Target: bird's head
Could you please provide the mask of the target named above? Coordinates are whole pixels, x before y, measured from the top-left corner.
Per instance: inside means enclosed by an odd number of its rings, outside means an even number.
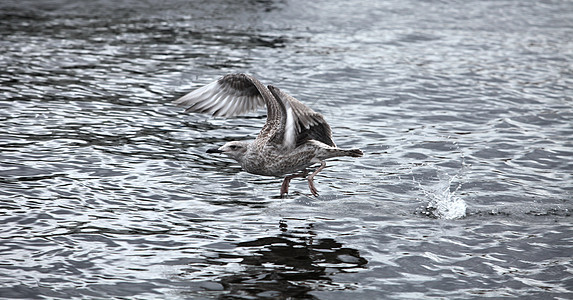
[[[244,155],[250,143],[243,141],[231,141],[233,142],[228,142],[222,146],[218,148],[208,149],[206,153],[221,153],[226,155],[234,159],[239,162],[241,162]]]

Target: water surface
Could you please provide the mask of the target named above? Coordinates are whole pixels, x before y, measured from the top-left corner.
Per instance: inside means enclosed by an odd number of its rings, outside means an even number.
[[[490,297],[562,299],[573,298],[572,158],[573,154],[573,7],[569,1],[312,1],[176,1],[55,1],[3,1],[0,5],[0,218],[0,297],[5,298],[67,298],[210,299],[214,298],[389,299],[457,299]],[[332,159],[315,180],[320,196],[312,198],[304,180],[293,180],[287,199],[278,198],[281,179],[246,174],[230,159],[206,154],[204,150],[231,140],[254,138],[264,122],[264,111],[227,120],[183,112],[170,101],[225,74],[244,71],[286,91],[326,116],[339,147],[361,147],[365,157]]]

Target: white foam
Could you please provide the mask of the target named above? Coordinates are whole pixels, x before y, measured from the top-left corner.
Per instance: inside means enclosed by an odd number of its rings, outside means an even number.
[[[465,201],[456,194],[456,192],[460,186],[458,186],[455,190],[451,191],[452,182],[456,179],[457,175],[455,175],[450,177],[446,176],[448,178],[440,178],[439,182],[433,186],[427,187],[421,187],[421,189],[425,195],[430,200],[426,208],[427,211],[431,213],[434,217],[441,219],[456,219],[465,217],[467,206]]]

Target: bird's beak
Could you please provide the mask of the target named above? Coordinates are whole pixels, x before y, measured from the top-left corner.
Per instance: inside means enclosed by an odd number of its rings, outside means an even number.
[[[205,152],[208,153],[220,153],[224,152],[216,148],[212,148],[210,149],[209,149]]]

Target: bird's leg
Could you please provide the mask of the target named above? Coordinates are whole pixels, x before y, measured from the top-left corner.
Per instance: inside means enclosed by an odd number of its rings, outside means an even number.
[[[321,161],[321,163],[320,167],[313,172],[308,178],[308,182],[309,186],[311,192],[315,197],[318,196],[318,192],[314,185],[313,180],[315,175],[321,171],[326,167],[326,165],[325,161]]]
[[[281,186],[280,195],[282,198],[284,194],[288,194],[288,190],[291,179],[298,177],[306,177],[309,171],[305,169],[305,170],[300,173],[291,175],[285,177],[283,182]]]

